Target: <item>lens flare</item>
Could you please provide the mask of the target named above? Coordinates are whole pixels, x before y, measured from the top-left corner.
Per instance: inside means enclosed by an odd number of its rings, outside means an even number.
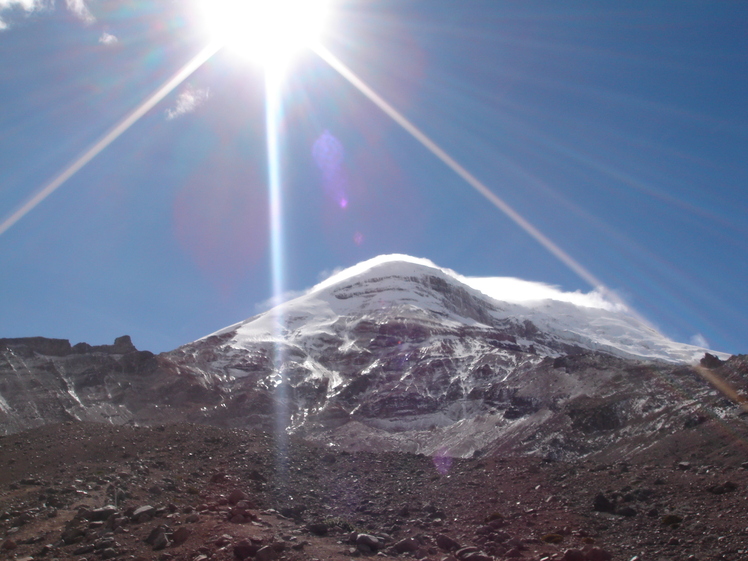
[[[349,199],[347,192],[347,180],[343,166],[344,154],[343,144],[326,129],[314,143],[312,149],[312,154],[315,161],[322,174],[323,186],[327,195],[339,208],[344,210],[348,207]]]

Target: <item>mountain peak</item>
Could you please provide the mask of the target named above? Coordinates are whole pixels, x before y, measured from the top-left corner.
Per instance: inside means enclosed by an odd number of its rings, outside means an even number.
[[[619,357],[692,364],[697,362],[708,349],[675,342],[662,335],[626,307],[609,301],[599,292],[565,292],[552,285],[504,277],[466,277],[452,270],[439,267],[427,259],[396,254],[376,257],[335,273],[302,295],[256,317],[221,331],[214,335],[235,333],[237,345],[242,346],[242,341],[277,340],[281,332],[295,339],[302,332],[309,335],[341,328],[343,324],[350,326],[363,319],[385,323],[400,318],[409,317],[414,321],[441,322],[446,325],[495,330],[510,330],[514,337],[531,327],[532,337],[523,335],[521,347],[551,357],[567,353],[571,348],[608,353]]]

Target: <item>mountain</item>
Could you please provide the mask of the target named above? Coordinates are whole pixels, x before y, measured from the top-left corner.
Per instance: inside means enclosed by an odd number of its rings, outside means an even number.
[[[514,294],[488,296],[455,273],[407,256],[374,259],[338,274],[303,295],[248,320],[159,356],[135,349],[127,337],[110,346],[92,347],[45,339],[0,339],[0,425],[5,433],[73,418],[117,423],[152,424],[186,421],[225,426],[279,431],[347,450],[391,450],[458,457],[511,452],[560,459],[599,454],[614,448],[623,457],[713,417],[732,422],[743,412],[739,405],[748,387],[748,365],[744,356],[731,357],[668,340],[630,312],[599,297],[573,301],[559,297],[519,301]],[[735,391],[730,401],[711,384],[724,378]]]

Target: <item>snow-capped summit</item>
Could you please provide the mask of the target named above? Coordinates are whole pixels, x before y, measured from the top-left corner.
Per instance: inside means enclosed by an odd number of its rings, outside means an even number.
[[[217,333],[223,334],[235,331],[234,344],[241,349],[243,342],[273,341],[279,337],[297,339],[344,328],[347,318],[390,321],[393,317],[410,317],[451,326],[462,325],[477,329],[508,329],[512,327],[534,325],[533,336],[517,337],[517,346],[544,356],[558,356],[568,351],[569,347],[606,352],[620,357],[695,364],[708,349],[672,341],[661,334],[630,310],[618,303],[610,302],[598,291],[587,293],[565,293],[552,286],[510,278],[467,278],[447,269],[439,268],[430,261],[402,255],[390,255],[375,258],[337,273],[304,294],[263,314]]]

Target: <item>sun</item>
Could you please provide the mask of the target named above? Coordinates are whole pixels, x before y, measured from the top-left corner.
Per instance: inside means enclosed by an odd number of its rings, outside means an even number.
[[[318,42],[323,31],[329,9],[329,0],[200,0],[200,8],[212,40],[220,45],[224,45],[234,52],[267,68],[277,68],[283,66],[296,54],[305,48],[312,47]]]

